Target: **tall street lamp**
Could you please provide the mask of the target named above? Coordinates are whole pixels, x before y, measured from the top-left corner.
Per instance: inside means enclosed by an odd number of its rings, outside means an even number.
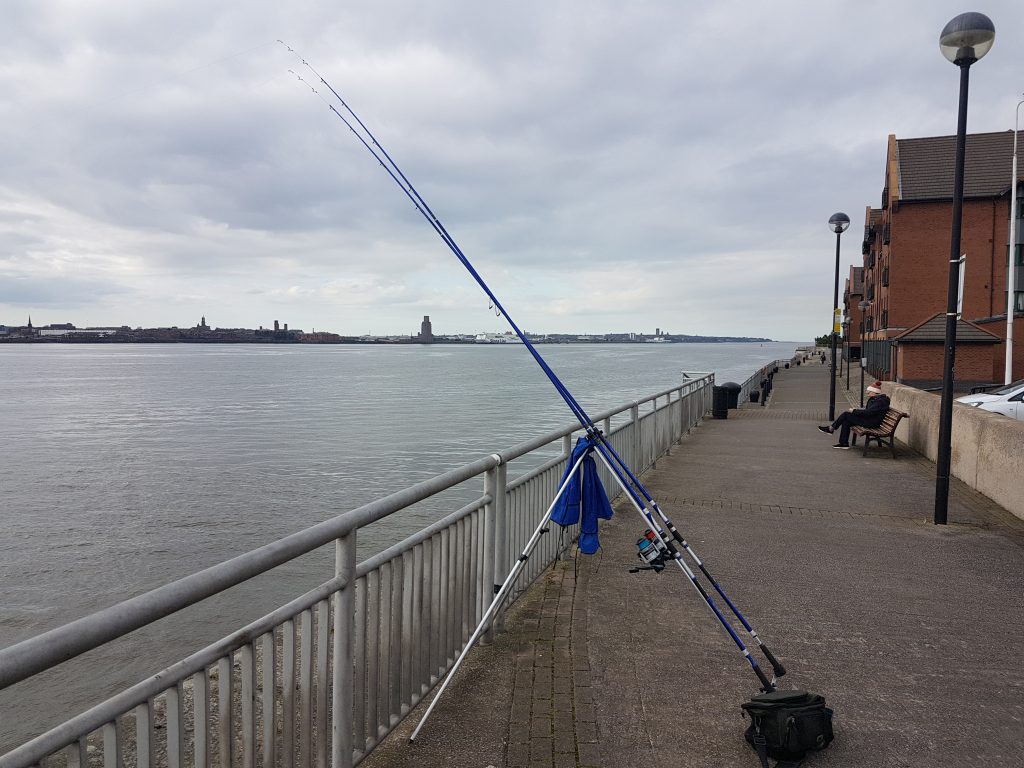
[[[949,480],[951,457],[951,436],[958,290],[963,198],[969,68],[991,49],[995,35],[994,25],[988,17],[979,12],[968,12],[955,17],[941,31],[939,41],[940,50],[946,58],[960,68],[959,106],[954,175],[953,204],[947,297],[943,386],[941,396],[934,523],[945,525],[947,521]]]
[[[829,229],[836,234],[835,278],[834,287],[833,314],[833,323],[831,337],[831,369],[829,411],[828,417],[830,422],[835,419],[836,371],[836,358],[837,336],[840,331],[838,295],[839,280],[840,242],[841,234],[850,226],[850,219],[845,213],[837,212],[831,216],[828,222]]]
[[[1010,220],[1010,230],[1008,254],[1007,289],[1007,327],[1004,384],[1010,384],[1013,380],[1012,370],[1013,356],[1013,323],[1016,304],[1015,299],[1015,280],[1017,201],[1017,142],[1020,106],[1024,104],[1023,100],[1017,103],[1015,115],[1014,140],[1013,148],[1012,165]]]

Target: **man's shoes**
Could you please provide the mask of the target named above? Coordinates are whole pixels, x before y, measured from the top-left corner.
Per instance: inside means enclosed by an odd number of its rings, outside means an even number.
[[[829,434],[833,433],[833,428],[829,425],[820,425],[816,427],[820,431],[824,433]]]
[[[850,446],[846,444],[836,444],[832,446],[832,447],[836,449],[846,450],[850,450]]]

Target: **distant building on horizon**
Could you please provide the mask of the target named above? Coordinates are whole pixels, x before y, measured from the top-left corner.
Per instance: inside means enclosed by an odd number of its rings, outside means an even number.
[[[430,344],[434,342],[434,336],[432,330],[432,325],[429,316],[424,316],[423,320],[421,324],[420,332],[417,338],[419,343]]]

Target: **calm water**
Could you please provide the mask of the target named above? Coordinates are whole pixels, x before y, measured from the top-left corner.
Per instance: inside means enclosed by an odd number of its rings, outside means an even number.
[[[0,648],[251,549],[388,493],[573,421],[570,413],[524,348],[517,346],[0,345],[0,522]],[[309,556],[270,578],[237,589],[0,694],[0,754],[24,736],[133,682],[322,581],[331,571],[330,553]],[[792,355],[797,343],[750,344],[550,345],[539,349],[582,406],[594,414],[676,384],[681,370],[715,371],[717,381],[743,381],[762,364]],[[435,503],[380,526],[361,542],[369,550],[395,542],[445,511]],[[155,637],[160,653],[135,659]]]

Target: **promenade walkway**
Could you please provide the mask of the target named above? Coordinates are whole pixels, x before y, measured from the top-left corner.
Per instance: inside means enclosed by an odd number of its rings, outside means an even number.
[[[723,420],[707,420],[644,477],[645,485],[790,672],[780,685],[822,693],[835,710],[836,740],[827,751],[809,757],[805,766],[1018,766],[1024,763],[1024,668],[1020,663],[1024,602],[1024,523],[954,479],[947,526],[932,525],[935,465],[902,446],[895,462],[886,450],[831,450],[834,439],[813,428],[827,419],[828,367],[814,362],[779,372],[768,406],[746,405]],[[621,501],[614,519],[601,527],[602,552],[557,563],[509,610],[508,630],[492,645],[475,649],[413,746],[406,741],[421,712],[415,712],[363,766],[397,768],[666,768],[759,766],[755,753],[744,743],[740,704],[758,689],[754,674],[678,568],[629,575],[643,521]],[[841,391],[837,411],[848,406]]]

